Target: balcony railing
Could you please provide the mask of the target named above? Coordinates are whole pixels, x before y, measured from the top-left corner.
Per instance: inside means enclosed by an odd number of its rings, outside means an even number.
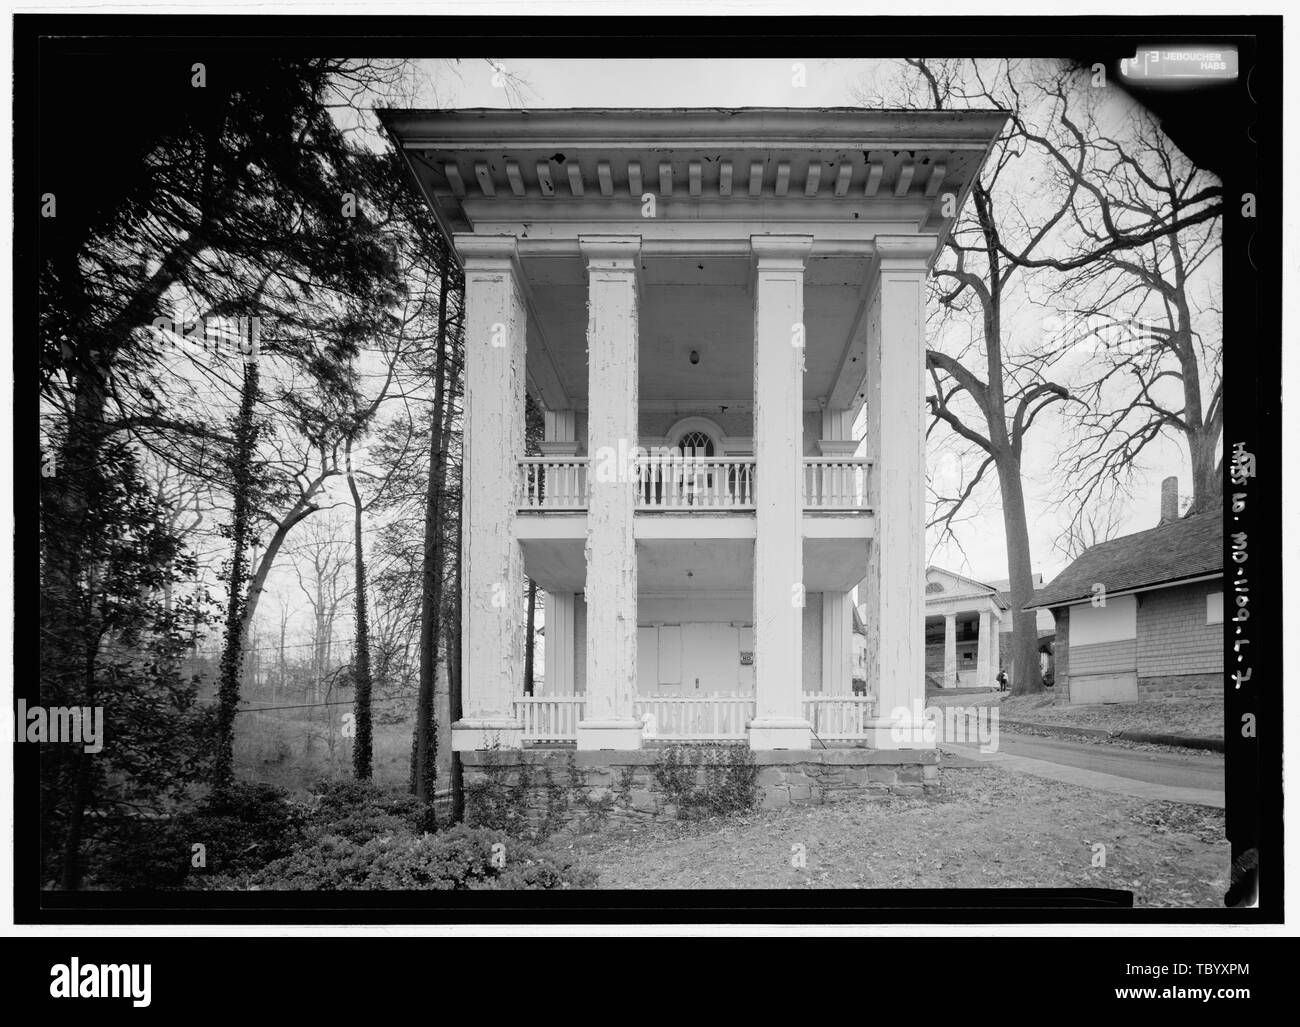
[[[850,511],[869,508],[871,461],[861,458],[823,457],[804,458],[803,497],[805,509]]]
[[[710,458],[670,455],[648,455],[637,461],[637,507],[643,510],[681,510],[693,512],[704,510],[753,510],[755,502],[755,470],[753,457]]]
[[[670,454],[641,456],[633,463],[638,511],[662,512],[752,511],[756,505],[757,468],[753,457],[688,457]],[[524,511],[579,511],[587,509],[588,463],[586,457],[526,457],[518,459],[519,508]],[[804,458],[802,482],[804,509],[824,511],[859,511],[869,508],[872,463],[865,458]]]
[[[575,511],[587,508],[587,483],[588,463],[586,457],[524,457],[519,460],[519,508],[525,510]]]

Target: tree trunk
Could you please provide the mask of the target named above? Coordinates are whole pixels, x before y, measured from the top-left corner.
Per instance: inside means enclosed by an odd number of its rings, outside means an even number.
[[[364,558],[362,519],[363,508],[351,462],[351,440],[347,445],[347,478],[354,505],[355,627],[354,656],[354,692],[355,734],[353,748],[353,768],[355,777],[363,782],[372,779],[372,758],[373,752],[371,702],[372,683],[371,674],[365,563]]]
[[[461,494],[461,509],[457,524],[457,563],[455,591],[453,598],[454,618],[452,628],[453,635],[449,663],[449,718],[453,724],[460,720],[463,712],[462,699],[462,582],[463,522],[464,508],[462,487]],[[452,822],[461,822],[464,818],[464,801],[463,768],[458,752],[453,749],[451,762]]]
[[[1035,610],[1025,611],[1024,607],[1033,600],[1034,594],[1031,552],[1019,462],[1013,454],[1007,453],[996,458],[1001,490],[1005,533],[1007,544],[1013,626],[1013,677],[1011,690],[1013,695],[1035,694],[1043,690],[1038,654],[1037,617]]]
[[[529,579],[527,593],[527,613],[525,647],[524,682],[524,694],[531,696],[534,691],[534,663],[535,641],[536,601],[537,588],[535,580]]]
[[[245,636],[255,616],[265,583],[277,555],[291,529],[317,509],[306,500],[300,500],[278,526],[260,561],[254,561],[256,568],[249,584],[243,607],[241,629]]]
[[[81,846],[83,838],[85,811],[91,800],[91,766],[83,749],[74,747],[73,765],[72,801],[63,847],[61,885],[64,890],[75,891],[81,887]],[[98,648],[87,641],[83,667],[84,681],[83,693],[86,705],[93,705],[95,694],[95,676]]]
[[[256,362],[247,362],[245,368],[240,411],[236,428],[236,444],[232,464],[233,519],[232,530],[232,550],[225,632],[218,691],[217,741],[213,780],[216,790],[225,790],[233,784],[233,730],[240,694],[240,676],[244,621],[243,612],[246,569],[245,557],[252,504],[252,459],[257,435],[254,414],[258,393],[259,371]]]
[[[78,748],[72,756],[74,765],[72,802],[69,815],[62,856],[61,888],[73,892],[81,887],[81,865],[80,852],[83,830],[85,809],[89,798],[89,773],[86,754]]]
[[[286,665],[285,646],[287,622],[287,612],[282,609],[281,616],[279,642],[279,652],[278,697],[282,698],[286,692]],[[277,694],[273,693],[273,699]]]
[[[436,791],[437,719],[434,701],[439,647],[442,632],[441,617],[443,569],[442,542],[445,498],[446,436],[443,423],[446,401],[447,350],[449,343],[446,321],[451,257],[448,250],[444,255],[439,282],[439,305],[434,404],[430,425],[430,461],[427,485],[421,589],[420,675],[413,755],[412,785],[414,793],[427,807],[427,818],[430,828],[437,829],[432,807]]]
[[[1188,512],[1193,513],[1218,509],[1222,504],[1221,466],[1216,456],[1219,431],[1217,428],[1188,432],[1186,436],[1190,452],[1192,477],[1192,505]]]

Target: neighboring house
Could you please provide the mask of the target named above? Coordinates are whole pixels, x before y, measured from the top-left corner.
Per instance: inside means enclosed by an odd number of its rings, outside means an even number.
[[[1165,483],[1161,523],[1154,528],[1101,543],[1088,549],[1037,595],[1033,607],[1051,609],[1056,621],[1055,689],[1072,703],[1120,702],[1188,695],[1222,694],[1224,641],[1223,526],[1219,511],[1177,518],[1176,487]]]
[[[743,738],[755,749],[810,749],[812,735],[898,749],[889,712],[924,700],[924,480],[926,296],[929,269],[1005,119],[1003,111],[693,110],[379,111],[465,272],[463,718],[452,727],[458,751],[568,741],[581,750],[638,748],[651,719],[656,737]],[[524,576],[546,590],[546,696],[521,695]],[[542,456],[523,456],[525,388],[544,412]],[[855,695],[854,589],[862,598],[862,695]],[[823,703],[852,714],[818,722]],[[852,426],[865,409],[865,438],[854,438]]]
[[[926,674],[938,687],[994,687],[999,663],[1001,623],[1008,606],[1000,597],[995,586],[931,565],[926,571],[925,602]]]

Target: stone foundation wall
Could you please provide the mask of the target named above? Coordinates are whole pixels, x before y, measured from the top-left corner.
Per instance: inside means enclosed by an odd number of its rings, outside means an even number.
[[[545,820],[587,828],[641,821],[658,817],[676,818],[680,812],[655,776],[667,746],[631,751],[577,751],[559,748],[463,752],[461,756],[468,800],[476,788],[488,788],[497,796],[509,793],[524,806],[523,815],[533,827]],[[772,809],[795,805],[817,805],[855,796],[920,795],[939,787],[938,751],[932,750],[887,751],[845,747],[820,750],[788,750],[752,753],[759,806]],[[682,775],[704,789],[710,776],[705,753],[726,748],[721,746],[681,747],[674,750],[682,760]]]
[[[1138,677],[1139,700],[1187,697],[1209,698],[1223,695],[1223,676],[1214,672],[1211,674],[1191,674],[1148,677]]]

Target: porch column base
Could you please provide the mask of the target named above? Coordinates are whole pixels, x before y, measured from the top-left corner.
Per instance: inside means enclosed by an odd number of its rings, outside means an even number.
[[[493,749],[518,749],[522,747],[523,722],[506,718],[481,718],[477,719],[463,719],[452,724],[451,729],[452,750],[457,752]]]
[[[918,723],[913,718],[901,716],[897,719],[884,717],[874,718],[866,722],[865,727],[868,748],[886,750],[932,750],[936,748],[936,730],[933,724],[926,728],[924,721]]]
[[[801,718],[763,718],[752,720],[749,725],[749,743],[752,750],[766,751],[782,749],[811,749],[811,723]]]
[[[642,723],[638,720],[583,720],[577,725],[576,740],[576,749],[580,751],[609,750],[639,750],[642,746]]]

